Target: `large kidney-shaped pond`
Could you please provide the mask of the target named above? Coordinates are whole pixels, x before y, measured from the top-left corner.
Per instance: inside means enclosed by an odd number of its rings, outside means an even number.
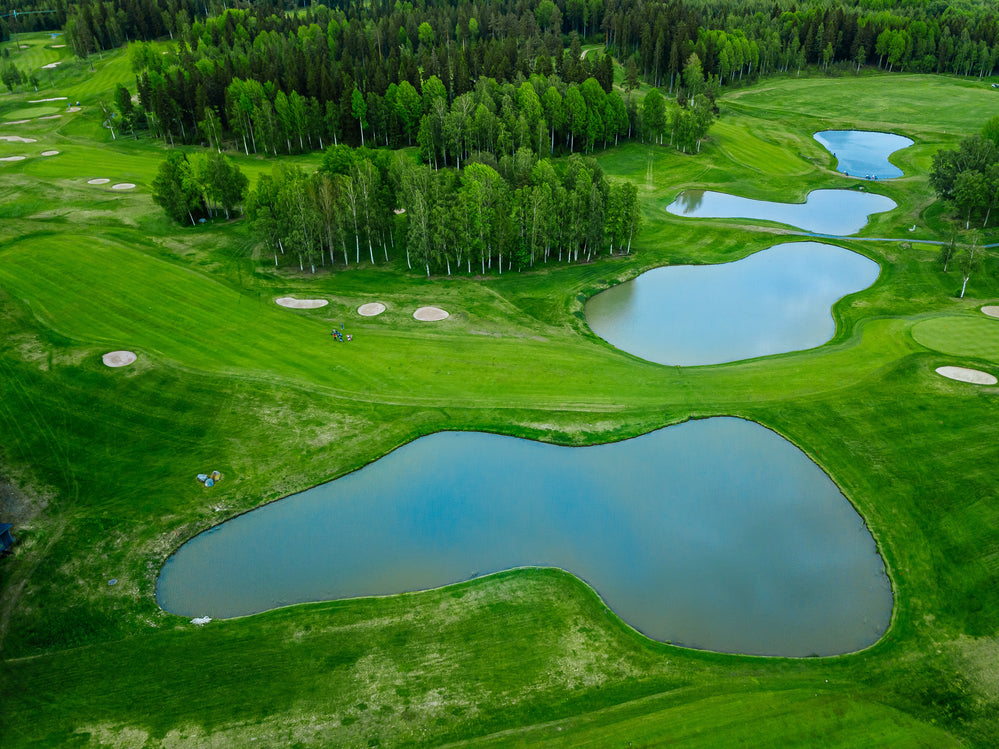
[[[838,130],[829,130],[815,133],[813,137],[837,158],[837,170],[849,176],[877,180],[896,178],[903,175],[902,170],[889,162],[889,157],[892,153],[912,145],[914,140],[896,134],[872,131]]]
[[[868,287],[878,278],[879,266],[868,258],[837,246],[813,242],[780,244],[735,262],[702,266],[672,266],[653,269],[590,298],[585,305],[586,318],[592,330],[615,347],[656,363],[687,366],[720,363],[817,347],[830,339],[836,331],[830,307],[840,298]]]
[[[386,594],[426,589],[509,568],[530,565],[561,567],[589,583],[619,617],[654,639],[718,651],[787,656],[829,655],[852,651],[873,644],[888,627],[892,604],[890,585],[875,544],[858,514],[825,473],[792,444],[760,425],[734,418],[715,418],[682,424],[619,443],[570,448],[481,433],[440,433],[416,440],[357,472],[235,518],[183,545],[167,562],[158,581],[157,598],[165,610],[185,616],[233,617],[300,602]]]
[[[864,191],[822,189],[809,192],[804,203],[786,203],[756,200],[707,190],[685,190],[667,208],[668,212],[675,215],[697,218],[740,218],[764,220],[790,225],[811,233],[836,236],[847,236],[860,231],[866,224],[870,215],[894,209],[897,204],[888,197]]]

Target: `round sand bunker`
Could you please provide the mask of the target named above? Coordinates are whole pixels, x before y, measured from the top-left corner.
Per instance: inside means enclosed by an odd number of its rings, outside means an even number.
[[[425,306],[417,309],[412,316],[419,321],[437,321],[445,319],[449,316],[449,313],[441,308],[429,306]]]
[[[978,370],[968,368],[952,366],[942,366],[934,370],[939,374],[950,379],[972,384],[985,385],[995,385],[999,381],[994,375]]]
[[[134,352],[125,350],[115,351],[104,354],[102,358],[104,364],[109,367],[122,367],[127,366],[136,361],[137,356]]]
[[[986,315],[992,317],[999,318],[999,306],[993,305],[988,305],[981,308],[981,311]]]
[[[277,304],[283,307],[297,309],[314,309],[324,307],[329,303],[328,300],[316,299],[306,299],[300,300],[293,297],[282,297],[275,300]]]
[[[45,157],[57,155],[59,154],[59,150],[48,150],[43,152],[42,151],[41,156]]]
[[[370,303],[367,303],[359,307],[357,311],[360,316],[371,317],[381,314],[386,310],[386,306],[382,303],[378,302],[374,302]]]
[[[88,180],[88,184],[93,185],[101,185],[106,184],[110,182],[110,180],[106,178],[96,178]]]
[[[133,183],[118,183],[113,185],[112,185],[111,189],[120,191],[133,189],[137,186]]]

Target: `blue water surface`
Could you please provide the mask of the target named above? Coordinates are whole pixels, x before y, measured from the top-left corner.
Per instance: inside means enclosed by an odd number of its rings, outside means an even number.
[[[696,218],[741,218],[771,221],[797,227],[810,233],[838,236],[847,236],[858,232],[866,225],[870,215],[894,209],[897,204],[888,197],[864,191],[823,189],[810,192],[803,203],[787,203],[757,200],[706,190],[688,190],[681,193],[674,202],[667,206],[667,211],[675,215]]]
[[[559,566],[588,582],[623,620],[655,639],[720,651],[789,656],[825,655],[855,650],[874,643],[888,626],[892,603],[890,587],[873,540],[857,513],[829,478],[795,446],[758,424],[732,418],[715,418],[678,425],[616,444],[571,448],[482,433],[440,433],[416,440],[357,472],[235,518],[187,542],[163,566],[156,595],[165,610],[187,616],[234,617],[299,602],[388,594],[427,589],[523,565]]]
[[[903,171],[888,161],[892,153],[912,145],[914,140],[897,134],[871,131],[839,130],[828,130],[815,133],[814,138],[837,158],[836,170],[853,177],[874,180],[892,179],[903,176]]]
[[[615,347],[656,363],[685,366],[721,363],[816,347],[828,341],[836,331],[830,308],[840,298],[870,286],[877,278],[880,266],[866,257],[837,246],[808,241],[780,244],[732,263],[698,266],[659,267],[592,297],[585,306],[586,319],[592,330]]]

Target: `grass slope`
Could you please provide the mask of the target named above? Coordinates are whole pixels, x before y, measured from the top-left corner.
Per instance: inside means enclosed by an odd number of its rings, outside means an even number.
[[[420,278],[398,261],[331,273],[273,272],[242,221],[187,229],[168,224],[147,193],[164,148],[153,140],[117,140],[99,126],[97,100],[130,78],[125,52],[94,63],[66,62],[52,74],[51,93],[81,100],[83,112],[0,129],[38,140],[31,144],[0,142],[0,157],[25,152],[30,158],[0,165],[0,508],[15,522],[20,546],[0,563],[0,694],[5,746],[290,745],[676,745],[991,746],[998,744],[999,510],[994,501],[994,401],[997,391],[942,379],[932,370],[945,362],[999,370],[999,353],[983,346],[981,305],[999,299],[995,257],[989,256],[959,301],[960,277],[940,271],[937,248],[915,240],[939,238],[945,212],[934,204],[924,173],[934,150],[980,128],[993,101],[983,85],[932,77],[876,76],[770,81],[726,95],[721,119],[696,157],[631,143],[598,156],[609,176],[638,183],[647,225],[632,254],[585,265],[470,279]],[[558,570],[517,570],[418,594],[304,605],[198,628],[157,608],[154,583],[159,566],[183,540],[239,512],[348,472],[417,437],[442,429],[481,429],[575,445],[620,439],[685,419],[717,414],[755,418],[800,446],[837,481],[876,537],[897,594],[892,626],[881,641],[864,652],[835,658],[765,659],[688,651],[645,639],[618,619],[584,583]],[[587,296],[653,266],[730,261],[789,238],[788,228],[732,221],[690,221],[666,214],[665,205],[683,188],[701,186],[760,198],[799,199],[811,189],[859,184],[832,171],[832,160],[810,136],[815,129],[855,126],[901,131],[918,142],[897,156],[907,177],[870,187],[895,199],[899,209],[874,219],[863,235],[901,237],[897,242],[841,242],[882,264],[876,285],[835,305],[835,339],[819,349],[712,367],[660,367],[615,350],[588,332],[581,309]],[[331,300],[315,312],[280,309],[272,300],[286,294]],[[138,351],[136,364],[116,371],[101,365],[101,353],[119,347]],[[423,303],[442,306],[453,314],[440,324],[417,323],[411,312]],[[191,478],[211,465],[226,477],[210,492]],[[85,184],[98,176],[139,185],[127,194]],[[356,336],[350,346],[333,346],[327,332],[343,321]],[[360,318],[356,306],[377,299],[389,308],[378,318]],[[42,93],[0,97],[0,117]],[[270,169],[270,161],[243,155],[239,165],[254,176]],[[949,346],[957,328],[968,330],[967,345]]]

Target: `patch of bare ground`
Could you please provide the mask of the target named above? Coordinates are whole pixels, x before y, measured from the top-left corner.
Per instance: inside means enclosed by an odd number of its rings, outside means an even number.
[[[989,637],[975,638],[963,635],[956,640],[951,642],[950,646],[955,649],[966,668],[964,672],[981,693],[991,700],[999,703],[999,637]]]

